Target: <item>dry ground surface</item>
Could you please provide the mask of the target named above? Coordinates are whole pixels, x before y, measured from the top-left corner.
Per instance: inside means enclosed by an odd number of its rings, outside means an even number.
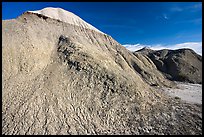
[[[163,91],[169,95],[179,99],[180,97],[180,99],[185,101],[189,103],[193,103],[202,104],[202,85],[200,84],[193,84],[189,83],[177,82],[177,88],[163,88]]]
[[[190,104],[174,98],[170,98],[158,91],[158,87],[174,87],[175,83],[166,79],[164,75],[159,71],[151,60],[147,56],[140,54],[134,55],[108,35],[71,24],[65,23],[61,21],[30,13],[26,13],[16,19],[3,21],[2,22],[2,86],[2,134],[9,135],[32,135],[40,134],[44,135],[75,134],[202,134],[202,104]]]

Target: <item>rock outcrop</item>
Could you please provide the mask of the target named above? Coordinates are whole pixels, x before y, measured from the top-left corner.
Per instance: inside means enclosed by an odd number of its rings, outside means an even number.
[[[191,49],[187,49],[169,50],[165,49],[156,51],[150,49],[144,48],[140,50],[139,50],[133,53],[136,55],[139,53],[146,55],[153,61],[157,68],[157,69],[166,74],[167,77],[171,80],[181,81],[185,82],[196,83],[202,84],[202,56],[199,55],[192,50]]]

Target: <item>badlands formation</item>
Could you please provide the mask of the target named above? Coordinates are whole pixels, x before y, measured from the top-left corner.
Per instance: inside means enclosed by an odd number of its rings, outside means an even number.
[[[175,88],[175,82],[168,78],[165,73],[158,69],[158,65],[147,55],[140,53],[133,53],[129,51],[110,36],[100,31],[74,14],[59,8],[46,8],[38,11],[29,11],[24,13],[16,19],[6,20],[2,20],[2,87],[2,134],[9,135],[33,135],[37,134],[46,135],[52,134],[56,135],[79,134],[202,134],[202,104],[198,104],[188,103],[177,98],[171,98],[158,91],[162,87]]]

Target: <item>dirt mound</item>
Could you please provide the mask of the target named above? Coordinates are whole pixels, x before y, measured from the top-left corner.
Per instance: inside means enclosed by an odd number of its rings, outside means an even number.
[[[174,123],[181,125],[174,132],[161,128],[151,126],[153,121],[148,118],[155,105],[164,110],[162,103],[168,100],[160,94],[150,85],[171,86],[172,83],[165,78],[156,68],[153,62],[145,56],[139,54],[135,56],[108,35],[89,29],[67,23],[41,15],[27,12],[16,19],[3,21],[2,24],[2,32],[3,42],[2,46],[3,54],[2,62],[3,66],[3,84],[2,101],[3,105],[2,116],[3,121],[2,134],[158,134],[191,133],[200,134],[200,129],[193,127],[187,131],[182,129],[194,125],[200,124],[193,121],[199,119],[199,117],[187,124],[183,119],[176,118]],[[170,117],[165,116],[161,118],[164,122],[171,121]],[[160,126],[159,117],[155,117],[156,121],[155,125]],[[200,113],[200,106],[195,106],[196,113]],[[161,115],[160,112],[154,111],[154,115]]]
[[[35,11],[26,11],[29,13],[37,14],[39,16],[44,16],[45,18],[47,17],[51,18],[64,22],[74,25],[89,29],[94,30],[101,33],[104,33],[100,31],[99,30],[83,20],[81,18],[74,14],[70,12],[60,8],[56,8],[48,7],[41,10]]]

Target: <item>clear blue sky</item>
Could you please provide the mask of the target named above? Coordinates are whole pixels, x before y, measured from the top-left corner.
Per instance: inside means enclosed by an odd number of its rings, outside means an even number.
[[[121,44],[134,44],[138,43],[147,44],[174,44],[188,42],[202,42],[202,3],[200,2],[137,2],[2,2],[2,16],[3,20],[15,18],[20,15],[24,12],[28,10],[39,10],[46,7],[59,7],[74,13],[86,21],[105,33],[109,34]]]

